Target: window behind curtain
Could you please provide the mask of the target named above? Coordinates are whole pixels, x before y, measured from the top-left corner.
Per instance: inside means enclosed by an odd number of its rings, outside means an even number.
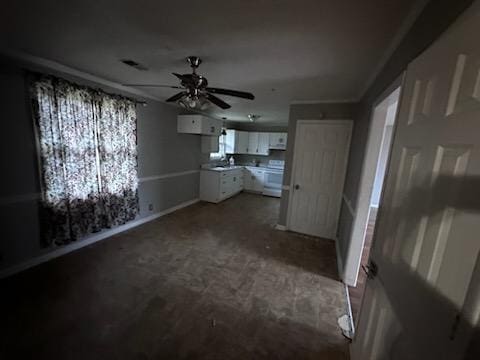
[[[31,92],[36,129],[39,146],[39,153],[42,182],[42,240],[45,245],[68,243],[96,231],[125,223],[135,218],[138,212],[138,195],[136,129],[136,116],[135,103],[129,99],[71,83],[59,78],[35,75],[31,83]]]

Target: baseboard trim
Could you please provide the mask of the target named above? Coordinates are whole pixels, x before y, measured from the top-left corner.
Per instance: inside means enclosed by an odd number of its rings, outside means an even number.
[[[286,226],[284,225],[276,224],[275,227],[276,230],[285,231],[287,230]]]
[[[344,285],[346,297],[347,305],[348,316],[350,320],[350,326],[352,338],[353,341],[353,337],[355,334],[355,329],[353,316],[350,298],[348,286],[345,283]]]
[[[128,223],[109,230],[104,231],[67,245],[47,253],[28,260],[0,271],[0,279],[7,277],[58,257],[69,253],[102,240],[131,229],[186,207],[195,204],[201,200],[197,198],[179,204],[175,206],[162,211],[140,219],[132,221]]]

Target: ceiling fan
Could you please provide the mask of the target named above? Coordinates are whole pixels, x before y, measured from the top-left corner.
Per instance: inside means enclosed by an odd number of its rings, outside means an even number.
[[[167,99],[166,102],[177,102],[184,107],[192,109],[205,109],[210,102],[223,109],[229,109],[231,106],[213,94],[232,96],[251,100],[255,99],[252,93],[240,91],[218,88],[208,87],[208,82],[205,77],[196,73],[196,69],[198,68],[202,61],[199,57],[194,56],[190,56],[186,58],[192,69],[192,74],[185,74],[171,73],[180,80],[180,86],[161,85],[153,84],[124,84],[125,86],[140,87],[164,87],[176,89],[180,89],[183,90]]]

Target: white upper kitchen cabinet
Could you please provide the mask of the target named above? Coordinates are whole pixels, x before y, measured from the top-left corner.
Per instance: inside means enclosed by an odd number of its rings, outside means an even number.
[[[254,154],[258,153],[258,137],[259,133],[257,132],[249,132],[248,135],[249,140],[248,143],[248,154]]]
[[[270,133],[261,132],[263,133],[259,133],[258,142],[258,154],[261,155],[269,155],[269,137]]]
[[[248,150],[248,154],[257,155],[269,155],[269,133],[249,132],[248,135],[249,135]]]
[[[286,150],[287,140],[287,133],[282,132],[284,133],[270,133],[269,136],[269,148],[272,149],[282,150]]]
[[[214,119],[201,115],[178,115],[177,120],[177,129],[178,133],[196,134],[214,136],[212,135],[218,136],[220,135],[222,126],[222,122],[218,120]]]
[[[249,140],[249,133],[244,131],[228,129],[226,137],[226,154],[247,154],[248,150]]]

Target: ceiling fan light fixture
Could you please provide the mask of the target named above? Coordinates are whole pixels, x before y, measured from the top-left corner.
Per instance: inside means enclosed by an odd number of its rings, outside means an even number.
[[[178,101],[181,106],[185,108],[190,109],[204,110],[208,108],[209,104],[209,103],[204,97],[192,96],[190,95],[183,98]]]
[[[260,119],[260,115],[250,114],[247,115],[247,116],[250,122],[255,122],[259,117]]]

